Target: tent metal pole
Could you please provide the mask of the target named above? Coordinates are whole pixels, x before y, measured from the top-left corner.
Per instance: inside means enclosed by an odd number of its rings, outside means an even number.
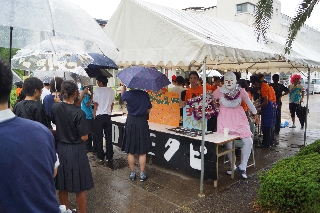
[[[12,50],[12,35],[13,27],[10,26],[10,41],[9,56],[9,63],[10,69],[12,69],[11,66]]]
[[[307,132],[306,134],[307,128],[307,121],[309,108],[308,104],[309,106],[309,97],[310,93],[309,93],[311,76],[310,75],[310,68],[308,65],[308,85],[307,96],[306,111],[305,124],[304,128],[305,126],[304,135],[304,146],[306,146],[306,140]]]
[[[203,193],[203,189],[204,171],[204,152],[205,134],[206,130],[205,113],[206,93],[206,57],[203,62],[203,68],[202,66],[203,71],[202,75],[203,85],[203,91],[202,110],[202,133],[201,150],[200,148],[201,156],[201,170],[200,187],[200,191],[198,195],[199,197],[203,197],[206,195]]]

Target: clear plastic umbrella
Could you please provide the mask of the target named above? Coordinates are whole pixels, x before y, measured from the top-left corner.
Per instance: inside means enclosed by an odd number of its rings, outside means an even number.
[[[14,83],[22,81],[22,80],[12,69],[13,79],[12,83]]]
[[[23,49],[18,51],[16,55],[12,57],[11,64],[12,68],[17,69],[21,69],[31,71],[39,70],[52,71],[62,70],[66,71],[68,70],[72,70],[78,67],[82,67],[84,68],[88,66],[94,59],[86,53],[59,52],[54,53],[49,51],[33,50],[27,49]]]
[[[65,71],[61,70],[57,71],[45,71],[39,70],[32,72],[32,76],[40,79],[43,81],[44,79],[50,77],[48,78],[60,77],[64,79],[65,80],[72,80],[76,82],[76,83],[80,83],[83,85],[93,85],[92,81],[91,80],[88,76],[86,72],[83,68],[79,67],[75,69],[70,71],[71,70]]]
[[[71,43],[81,44],[77,47],[83,49],[78,52],[101,52],[113,60],[116,60],[118,52],[117,48],[108,36],[104,32],[94,19],[78,6],[66,0],[22,0],[18,1],[14,0],[0,0],[0,46],[14,48],[22,48],[28,45],[35,45],[44,40],[60,39],[65,40]]]

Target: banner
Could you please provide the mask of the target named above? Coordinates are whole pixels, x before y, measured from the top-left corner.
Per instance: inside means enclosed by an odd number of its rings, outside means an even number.
[[[152,107],[151,111],[149,115],[149,121],[151,122],[179,127],[180,114],[179,97],[178,93],[167,92],[163,94],[159,93],[149,93],[150,99],[152,103]]]
[[[147,154],[152,156],[152,162],[159,165],[172,169],[177,170],[182,173],[196,178],[200,178],[201,172],[201,140],[197,140],[190,138],[182,136],[183,135],[165,133],[151,130],[150,135],[152,146],[152,150]],[[204,177],[205,179],[209,178],[217,181],[216,172],[216,147],[215,143],[207,142],[206,140],[204,147]],[[116,122],[112,122],[112,140],[113,144],[117,146],[122,147],[122,141],[124,128],[124,124]]]

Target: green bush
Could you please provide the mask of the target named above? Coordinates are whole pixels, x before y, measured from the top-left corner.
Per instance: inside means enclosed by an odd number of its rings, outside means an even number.
[[[16,92],[16,86],[13,86],[13,87],[10,94],[10,104],[13,109],[15,103],[17,99]]]
[[[317,152],[318,153],[320,153],[320,140],[316,140],[315,142],[309,145],[302,148],[301,149],[297,155],[302,156],[302,155],[306,155]]]
[[[283,213],[288,212],[308,212],[306,213],[320,212],[320,154],[316,152],[310,154],[290,157],[277,162],[269,171],[260,173],[259,177],[260,181],[260,188],[258,191],[258,196],[257,203],[262,209],[274,211]]]

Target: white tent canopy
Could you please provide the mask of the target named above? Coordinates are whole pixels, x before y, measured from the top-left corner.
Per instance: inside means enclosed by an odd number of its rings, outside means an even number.
[[[227,62],[271,60],[279,57],[269,48],[266,45],[257,43],[252,28],[248,27],[244,25],[196,14],[191,12],[178,10],[157,5],[138,0],[122,0],[120,4],[104,29],[107,34],[116,44],[120,50],[117,64],[121,66],[127,66],[136,64],[148,66],[175,67],[182,67],[187,68],[191,66],[200,66],[207,56],[207,64],[214,64],[222,61]]]
[[[245,70],[254,63],[257,65],[251,71],[265,63],[256,63],[259,62],[268,62],[268,68],[264,64],[262,68],[275,72],[274,68],[278,66],[280,61],[281,65],[286,68],[311,66],[316,68],[320,67],[320,62],[316,60],[316,50],[309,54],[306,50],[300,52],[304,45],[295,45],[291,55],[283,57],[283,45],[281,45],[283,41],[280,36],[272,36],[273,41],[268,44],[257,43],[253,28],[247,26],[242,24],[219,19],[199,14],[189,11],[184,11],[170,8],[138,0],[122,0],[120,4],[104,29],[107,34],[115,43],[120,50],[120,54],[116,63],[120,66],[140,65],[149,66],[156,66],[172,68],[180,68],[186,70],[192,70],[192,67],[200,67],[206,58],[207,68],[223,70],[228,69],[238,70],[243,68]],[[244,66],[238,68],[239,64]]]

